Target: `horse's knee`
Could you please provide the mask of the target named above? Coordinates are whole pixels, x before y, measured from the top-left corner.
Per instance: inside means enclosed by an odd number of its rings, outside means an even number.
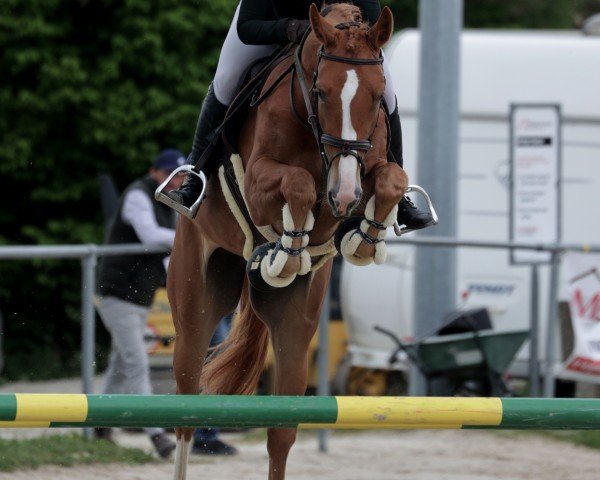
[[[408,186],[408,178],[404,170],[395,163],[389,163],[379,169],[375,177],[374,191],[377,210],[381,210],[379,213],[381,216],[382,210],[384,215],[391,208],[399,202],[404,194]]]
[[[281,184],[281,192],[289,204],[294,204],[307,205],[309,209],[315,204],[317,197],[315,182],[313,176],[306,170],[298,168],[283,177]]]

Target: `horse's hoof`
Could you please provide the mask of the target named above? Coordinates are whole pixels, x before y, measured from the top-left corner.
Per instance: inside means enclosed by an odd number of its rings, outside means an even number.
[[[361,217],[353,217],[343,222],[338,228],[334,240],[336,248],[346,261],[356,266],[366,266],[374,262],[374,256],[362,257],[357,255],[357,251],[364,238],[361,231],[361,225],[364,219]]]
[[[266,243],[257,247],[253,252],[247,263],[246,271],[251,285],[258,290],[263,291],[270,291],[290,285],[297,275],[293,275],[283,278],[270,276],[267,271],[268,262],[272,261],[271,253],[275,250],[276,243]]]
[[[360,227],[363,217],[354,216],[344,221],[338,228],[335,235],[334,239],[334,243],[336,248],[338,252],[342,253],[342,249],[341,244],[342,244],[342,240],[346,234],[351,231],[360,229]]]
[[[267,256],[269,250],[274,250],[276,243],[266,243],[259,246],[255,249],[247,262],[246,270],[250,284],[255,288],[262,291],[268,291],[276,289],[267,283],[263,278],[261,271],[261,263]]]

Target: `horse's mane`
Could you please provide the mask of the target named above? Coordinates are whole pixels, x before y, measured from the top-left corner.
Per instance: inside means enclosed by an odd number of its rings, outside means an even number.
[[[362,15],[359,8],[353,4],[348,2],[337,2],[333,1],[324,4],[320,12],[321,16],[333,20],[333,24],[348,22],[360,22],[359,26],[343,30],[345,33],[344,44],[349,52],[355,52],[360,45],[365,43],[369,29],[369,24],[363,21]]]

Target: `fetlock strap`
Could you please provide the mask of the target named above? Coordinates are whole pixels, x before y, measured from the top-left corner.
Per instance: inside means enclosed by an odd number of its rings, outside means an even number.
[[[286,203],[283,208],[282,212],[283,220],[283,232],[277,243],[280,247],[276,248],[272,255],[271,262],[268,268],[269,275],[274,276],[278,276],[281,272],[289,256],[300,256],[300,268],[299,275],[305,275],[310,272],[311,266],[311,257],[305,249],[309,242],[309,233],[312,229],[314,225],[314,217],[311,211],[309,211],[302,230],[296,230],[288,203]],[[298,248],[293,248],[293,240],[301,238],[301,244]]]

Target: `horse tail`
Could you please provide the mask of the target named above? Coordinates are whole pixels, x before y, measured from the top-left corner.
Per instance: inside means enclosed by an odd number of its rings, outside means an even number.
[[[203,392],[209,394],[221,394],[232,395],[251,394],[255,392],[260,377],[263,371],[269,344],[269,332],[266,326],[253,311],[249,297],[246,278],[243,286],[241,295],[239,316],[226,340],[218,346],[209,357],[202,373],[200,382],[203,388]]]

